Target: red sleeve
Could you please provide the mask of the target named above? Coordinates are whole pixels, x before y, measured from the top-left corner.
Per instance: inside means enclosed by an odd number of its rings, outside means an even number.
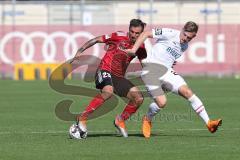
[[[143,43],[136,52],[136,54],[139,60],[145,59],[147,57],[147,53],[145,47],[145,46]]]
[[[121,31],[116,31],[118,32],[114,32],[110,34],[104,35],[103,34],[102,38],[105,44],[106,43],[110,41],[118,41],[122,39],[122,37],[126,37],[126,33],[125,33]]]
[[[110,34],[102,35],[103,42],[106,43],[110,41],[112,41],[113,37],[114,37],[114,33],[112,33]]]

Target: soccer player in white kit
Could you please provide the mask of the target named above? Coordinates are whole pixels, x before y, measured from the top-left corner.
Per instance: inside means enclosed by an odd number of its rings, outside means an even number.
[[[167,28],[158,28],[143,32],[139,37],[134,45],[132,49],[125,50],[131,55],[134,55],[137,50],[142,43],[148,38],[152,38],[156,39],[156,42],[152,49],[150,53],[147,54],[147,58],[144,60],[142,78],[145,84],[148,91],[155,101],[149,105],[149,109],[147,114],[143,117],[143,121],[142,130],[144,137],[149,138],[151,134],[151,129],[152,125],[151,122],[154,116],[165,106],[167,101],[165,93],[166,91],[170,91],[183,97],[189,101],[194,111],[202,118],[210,132],[214,133],[222,123],[221,119],[214,120],[210,120],[208,115],[202,102],[192,91],[181,76],[176,73],[172,68],[172,66],[176,60],[181,56],[188,47],[188,43],[196,36],[198,29],[198,25],[194,22],[190,21],[186,23],[181,31],[173,29]]]

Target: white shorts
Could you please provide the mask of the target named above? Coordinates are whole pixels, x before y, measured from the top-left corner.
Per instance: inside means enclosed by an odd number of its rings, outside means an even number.
[[[171,90],[168,90],[176,94],[178,94],[178,91],[181,86],[186,85],[187,85],[185,81],[182,76],[178,75],[173,69],[169,69],[167,73],[162,77],[159,79],[162,80],[166,83],[168,83],[172,86]]]
[[[154,97],[162,95],[166,93],[167,92],[172,92],[176,94],[178,94],[178,91],[181,86],[186,84],[185,80],[172,69],[165,69],[167,70],[162,69],[160,72],[159,67],[155,68],[151,66],[151,69],[148,68],[144,70],[141,76],[149,93]]]

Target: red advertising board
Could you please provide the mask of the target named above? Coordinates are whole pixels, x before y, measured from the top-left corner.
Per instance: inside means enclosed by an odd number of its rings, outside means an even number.
[[[116,26],[111,25],[83,26],[67,26],[63,25],[53,26],[0,26],[0,72],[13,72],[13,67],[15,63],[61,63],[68,59],[72,58],[77,50],[83,43],[92,38],[104,34],[109,34],[112,32],[119,30],[128,31],[128,25]],[[179,73],[188,74],[204,74],[219,73],[228,74],[240,72],[240,55],[239,51],[240,41],[240,25],[200,25],[200,28],[197,37],[191,42],[187,51],[178,61],[176,69]],[[93,47],[85,51],[86,54],[102,57],[104,53],[103,45],[98,44]],[[174,25],[160,25],[155,27],[163,27],[181,29],[182,26]]]

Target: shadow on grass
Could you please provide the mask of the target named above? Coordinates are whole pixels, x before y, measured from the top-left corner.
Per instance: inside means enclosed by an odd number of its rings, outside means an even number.
[[[154,133],[150,135],[152,136],[150,137],[187,137],[191,138],[196,137],[200,138],[200,137],[204,138],[209,137],[217,137],[217,135],[208,134],[210,135],[203,134],[199,135],[201,134],[187,133],[182,134],[178,133],[173,134],[163,133]]]
[[[157,138],[161,139],[161,137],[168,138],[166,137],[171,137],[171,138],[175,137],[182,138],[180,137],[189,138],[204,138],[213,137],[217,137],[219,136],[210,134],[208,135],[204,134],[200,135],[198,134],[188,134],[190,133],[183,134],[175,133],[177,134],[160,133],[152,133],[150,138],[149,139],[153,138]],[[92,138],[111,137],[116,137],[123,138],[122,136],[117,133],[89,133],[87,137],[87,139]],[[143,134],[139,133],[130,133],[129,135],[128,133],[128,138],[135,137],[140,137],[144,138]]]
[[[99,133],[96,133],[92,134],[94,133],[89,133],[88,136],[88,138],[99,137],[123,137],[117,133],[101,133],[97,134]],[[128,134],[129,137],[143,137],[143,135],[138,133],[134,133],[132,134]]]
[[[152,132],[151,137],[190,137],[188,138],[199,137],[197,138],[202,137],[204,138],[209,137],[217,137],[217,135],[208,134],[210,135],[203,134],[199,135],[200,134],[187,134],[189,133],[184,134],[180,134],[178,133],[174,134],[162,133],[153,133]],[[88,136],[88,138],[97,137],[122,137],[122,136],[116,133],[96,133],[92,134],[94,133],[89,133]],[[128,137],[142,137],[144,138],[143,134],[139,133],[130,133],[129,132]]]

